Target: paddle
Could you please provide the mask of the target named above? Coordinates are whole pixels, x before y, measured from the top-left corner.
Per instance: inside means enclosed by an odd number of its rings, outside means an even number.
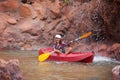
[[[93,32],[89,32],[83,35],[78,38],[74,39],[75,40],[70,41],[70,43],[76,41],[81,40],[79,39],[83,39],[89,37],[92,33]]]
[[[38,61],[43,62],[41,61],[45,61],[48,57],[49,59],[50,54],[51,54],[55,51],[51,52],[46,52],[38,56]],[[83,39],[89,37],[92,33],[93,32],[89,32],[83,35],[78,38],[74,39],[76,40],[70,41],[71,42],[76,41],[80,39]]]
[[[38,56],[38,61],[41,62],[46,60],[50,55],[51,53],[52,55],[52,51],[50,54],[50,52],[46,52]]]

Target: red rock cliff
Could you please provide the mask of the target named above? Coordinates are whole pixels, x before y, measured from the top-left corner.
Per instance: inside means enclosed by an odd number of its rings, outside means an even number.
[[[101,52],[103,56],[104,55],[117,53],[117,58],[120,54],[120,43],[120,1],[118,0],[70,0],[66,2],[65,0],[1,0],[0,3],[0,48],[3,49],[10,49],[31,50],[37,50],[42,46],[50,46],[53,42],[53,38],[56,33],[58,33],[62,35],[65,40],[69,41],[76,38],[85,33],[92,31],[93,34],[90,37],[80,41],[78,46],[81,46],[77,49],[83,51],[87,50]],[[113,52],[112,50],[115,44],[117,44],[117,50],[114,48]],[[111,56],[114,57],[115,59],[115,56]]]

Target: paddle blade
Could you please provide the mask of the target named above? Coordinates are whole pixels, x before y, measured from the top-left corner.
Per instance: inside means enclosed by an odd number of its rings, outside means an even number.
[[[80,39],[86,38],[90,36],[92,33],[93,32],[89,32],[85,34],[81,36],[80,35]]]
[[[38,61],[41,62],[46,60],[50,55],[50,53],[48,52],[45,53],[38,56]]]

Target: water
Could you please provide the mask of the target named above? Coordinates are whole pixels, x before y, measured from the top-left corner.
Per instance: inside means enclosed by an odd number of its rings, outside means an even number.
[[[112,73],[111,71],[113,67],[119,64],[120,64],[120,62],[114,60],[109,58],[99,56],[95,56],[93,63],[88,63],[72,62],[60,62],[50,61],[42,62],[38,62],[37,58],[38,56],[38,52],[36,51],[1,51],[0,54],[0,58],[7,60],[14,59],[18,59],[20,62],[20,67],[22,71],[24,79],[25,80],[112,80]]]

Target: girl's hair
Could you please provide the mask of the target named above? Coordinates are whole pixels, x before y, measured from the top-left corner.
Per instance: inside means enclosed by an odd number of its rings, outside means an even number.
[[[62,44],[62,41],[61,38],[59,44]]]

